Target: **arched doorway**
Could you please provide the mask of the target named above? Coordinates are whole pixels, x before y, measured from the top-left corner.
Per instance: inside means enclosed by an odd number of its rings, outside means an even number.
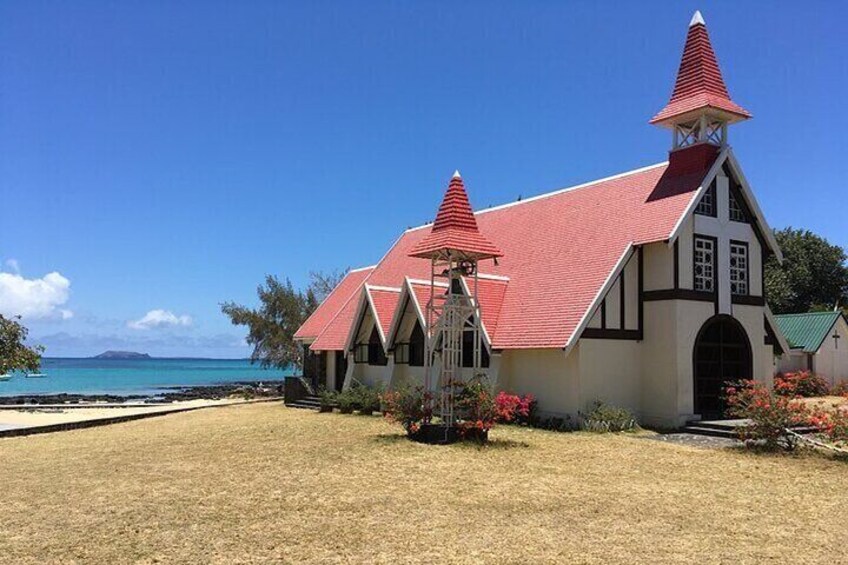
[[[727,382],[752,378],[752,356],[750,342],[744,329],[738,321],[728,315],[720,315],[712,318],[703,325],[696,339],[694,350],[694,411],[705,418],[723,416],[726,407],[723,400],[723,390]]]

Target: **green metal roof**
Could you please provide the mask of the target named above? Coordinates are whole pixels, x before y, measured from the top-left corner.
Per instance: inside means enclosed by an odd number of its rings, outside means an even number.
[[[815,353],[826,339],[835,323],[841,315],[839,312],[812,312],[810,313],[774,315],[778,325],[792,349],[802,349],[807,353]]]

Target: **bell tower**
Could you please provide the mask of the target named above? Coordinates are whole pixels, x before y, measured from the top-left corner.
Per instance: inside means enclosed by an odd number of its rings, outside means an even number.
[[[456,170],[450,182],[430,232],[409,251],[409,256],[431,260],[430,295],[425,314],[426,327],[424,384],[425,388],[425,411],[439,416],[446,443],[460,415],[456,413],[456,393],[464,385],[463,360],[467,352],[473,359],[472,373],[474,378],[484,376],[481,364],[482,342],[481,311],[477,294],[478,284],[478,261],[501,257],[503,252],[480,233],[460,174]],[[472,336],[471,344],[472,351],[463,351],[468,346],[462,336],[468,331]],[[474,282],[468,285],[471,295],[467,296],[462,290],[463,280]],[[442,291],[437,288],[437,279],[441,283],[446,283],[446,290]]]
[[[705,22],[700,11],[696,11],[690,22],[685,45],[672,96],[668,103],[649,123],[670,129],[673,133],[672,151],[699,144],[709,144],[721,147],[727,145],[727,131],[728,125],[751,118],[749,112],[731,100],[710,41]]]

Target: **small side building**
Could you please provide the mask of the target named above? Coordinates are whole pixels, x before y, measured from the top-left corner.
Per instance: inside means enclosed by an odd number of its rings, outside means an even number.
[[[808,370],[822,377],[832,386],[848,380],[848,322],[840,312],[813,312],[809,313],[776,315],[775,318],[791,349],[779,359],[778,368],[780,372],[791,372]]]

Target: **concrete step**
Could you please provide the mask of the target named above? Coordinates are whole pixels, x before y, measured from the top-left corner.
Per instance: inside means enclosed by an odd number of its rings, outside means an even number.
[[[738,439],[738,435],[734,428],[724,429],[713,427],[708,427],[697,425],[687,425],[679,430],[680,432],[698,435],[731,439]]]
[[[317,410],[319,409],[319,405],[315,404],[310,404],[299,402],[290,403],[286,404],[287,407],[294,408],[302,409]]]
[[[304,397],[303,397],[296,401],[295,402],[287,403],[287,406],[297,408],[318,410],[320,406],[320,398],[316,395],[309,395]]]
[[[702,428],[707,428],[722,431],[728,431],[733,432],[739,427],[750,423],[746,420],[738,419],[740,420],[695,420],[687,422],[687,426],[692,426]]]

